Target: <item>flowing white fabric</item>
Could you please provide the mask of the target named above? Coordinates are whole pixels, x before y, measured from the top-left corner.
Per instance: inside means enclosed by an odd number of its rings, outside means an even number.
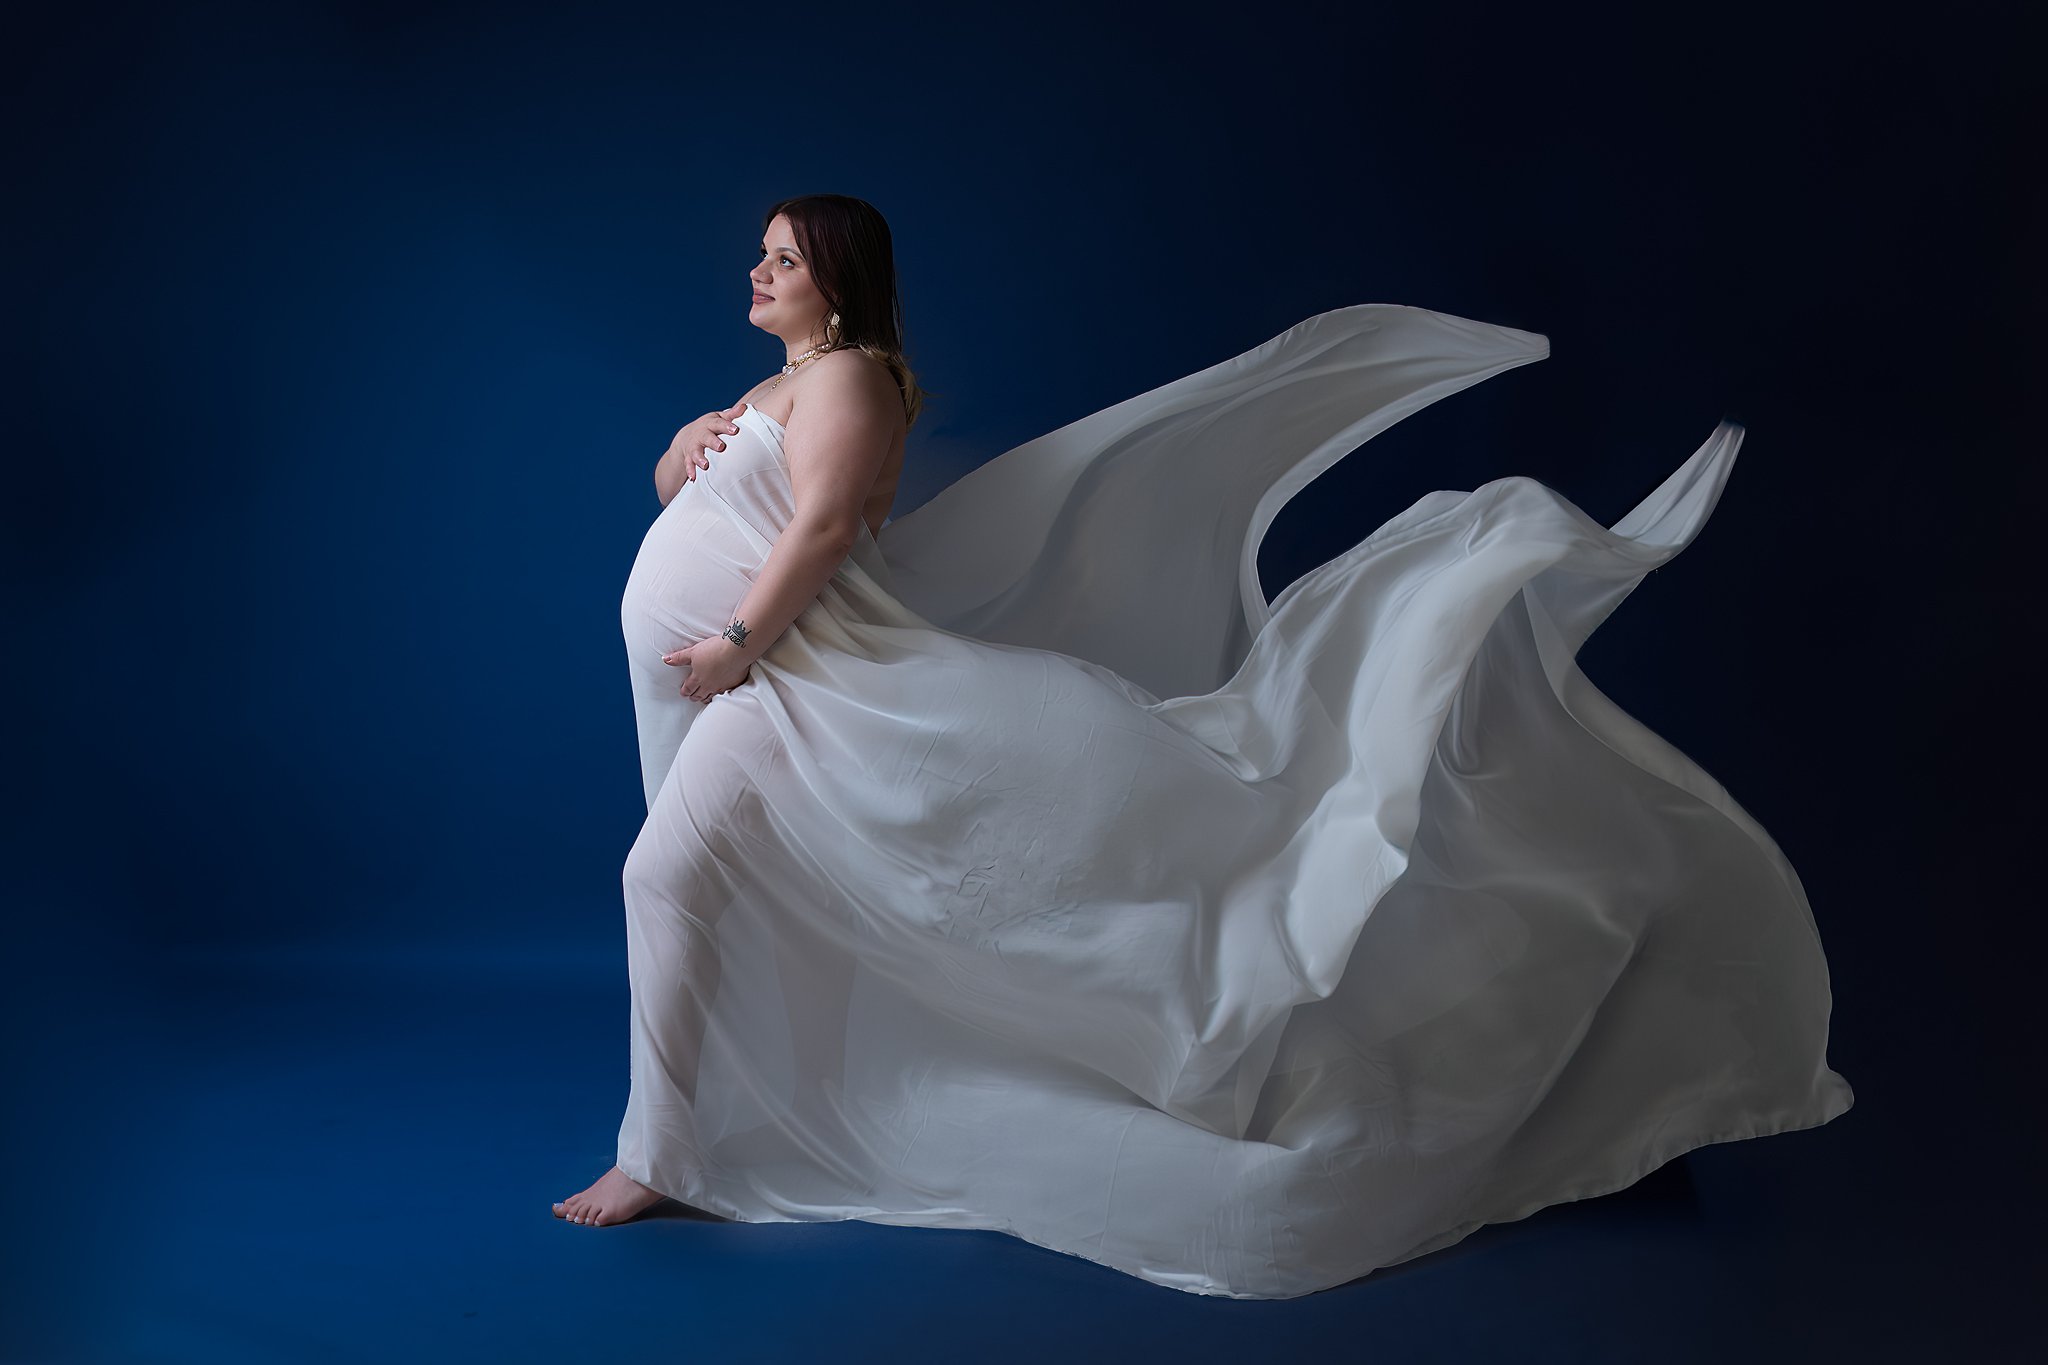
[[[869,538],[731,693],[697,704],[659,654],[720,631],[794,511],[778,426],[756,408],[648,531],[622,600],[649,814],[623,869],[631,987],[631,1090],[616,1153],[624,1173],[690,1205],[749,1222],[846,1219],[999,1230],[1181,1290],[1234,1297],[1293,1297],[1450,1244],[1479,1226],[1620,1188],[1692,1147],[1822,1124],[1850,1107],[1850,1086],[1826,1064],[1830,979],[1801,883],[1768,834],[1701,768],[1615,706],[1577,668],[1576,649],[1633,587],[1699,533],[1733,465],[1742,429],[1727,423],[1612,529],[1525,476],[1428,496],[1266,604],[1256,579],[1258,545],[1279,507],[1333,461],[1422,405],[1549,353],[1544,336],[1397,305],[1361,305],[1314,316],[1244,355],[1103,410],[1001,455]]]

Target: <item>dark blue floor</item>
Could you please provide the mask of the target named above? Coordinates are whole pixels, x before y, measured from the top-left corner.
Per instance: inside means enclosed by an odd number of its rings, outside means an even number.
[[[548,1207],[606,1169],[627,1087],[623,946],[612,952],[186,954],[141,960],[113,950],[54,955],[8,1005],[16,1090],[16,1230],[7,1251],[5,1361],[180,1363],[636,1360],[1365,1360],[1382,1362],[2037,1359],[2042,1261],[2007,1183],[2031,1161],[2031,1140],[2008,1125],[1957,1122],[1980,1105],[1940,1057],[1833,1057],[1858,1090],[1857,1107],[1824,1128],[1696,1150],[1617,1195],[1555,1207],[1333,1290],[1288,1301],[1231,1301],[1171,1291],[998,1233],[865,1225],[746,1225],[663,1205],[657,1215],[607,1230],[562,1224]]]

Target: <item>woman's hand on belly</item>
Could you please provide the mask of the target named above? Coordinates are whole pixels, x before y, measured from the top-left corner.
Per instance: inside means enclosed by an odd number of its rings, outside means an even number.
[[[754,653],[720,634],[664,654],[663,661],[673,666],[687,667],[690,675],[678,690],[686,698],[706,702],[738,686],[748,678]]]

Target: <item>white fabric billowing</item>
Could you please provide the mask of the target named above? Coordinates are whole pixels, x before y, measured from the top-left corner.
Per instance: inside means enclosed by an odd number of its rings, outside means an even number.
[[[1549,352],[1543,336],[1406,307],[1365,304],[1312,317],[1247,354],[1116,405],[1001,455],[857,546],[820,595],[728,695],[690,703],[660,653],[721,630],[794,509],[776,423],[755,409],[649,529],[622,600],[649,813],[624,867],[632,1003],[631,1090],[616,1156],[623,1172],[690,1205],[751,1222],[842,1219],[1001,1230],[1180,1290],[1238,1297],[1298,1296],[1454,1242],[1477,1227],[1622,1187],[1693,1146],[1819,1125],[1851,1106],[1850,1086],[1826,1064],[1830,979],[1801,883],[1772,840],[1708,774],[1601,695],[1575,664],[1577,647],[1634,586],[1699,533],[1732,467],[1742,430],[1727,423],[1612,529],[1523,476],[1428,496],[1266,604],[1257,588],[1257,547],[1280,505],[1338,457],[1424,404]]]

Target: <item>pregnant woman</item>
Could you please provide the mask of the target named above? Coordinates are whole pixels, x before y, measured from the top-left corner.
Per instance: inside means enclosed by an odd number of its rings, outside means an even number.
[[[1314,316],[1245,354],[1115,405],[996,457],[906,516],[886,521],[921,394],[904,361],[889,229],[862,200],[820,194],[772,206],[750,282],[752,321],[784,343],[784,371],[680,433],[655,475],[666,505],[645,538],[622,600],[648,814],[626,862],[631,1084],[613,1168],[553,1212],[578,1225],[620,1224],[665,1197],[743,1221],[833,1220],[998,1229],[1177,1289],[1243,1298],[1301,1295],[1455,1242],[1479,1226],[1624,1187],[1687,1149],[1825,1123],[1851,1106],[1849,1085],[1826,1064],[1829,976],[1803,887],[1769,835],[1701,768],[1615,706],[1576,667],[1578,647],[1646,574],[1674,558],[1703,526],[1732,467],[1742,430],[1725,422],[1632,512],[1608,528],[1530,478],[1431,494],[1267,602],[1255,564],[1278,508],[1328,466],[1417,408],[1549,353],[1543,336],[1407,307],[1364,304]]]

